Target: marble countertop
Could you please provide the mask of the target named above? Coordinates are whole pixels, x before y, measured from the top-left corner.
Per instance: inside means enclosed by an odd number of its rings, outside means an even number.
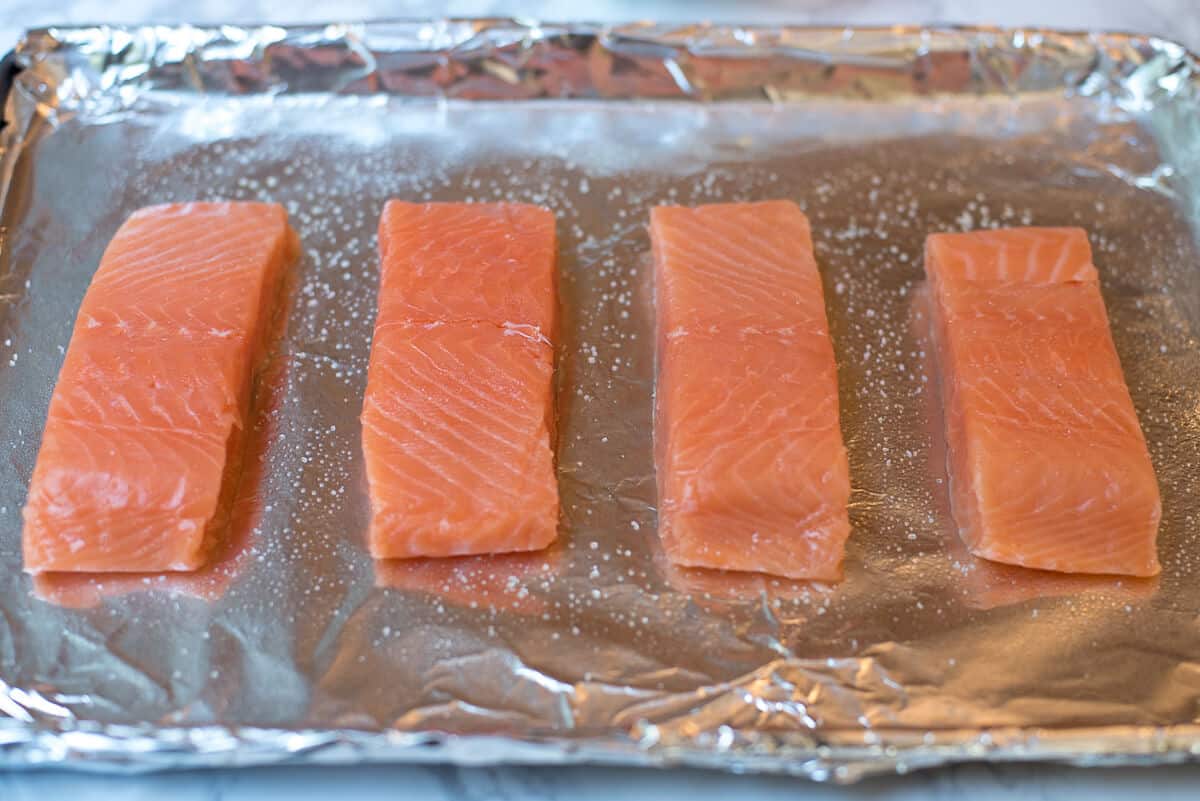
[[[0,799],[6,801],[154,799],[223,801],[328,799],[341,796],[359,801],[397,797],[418,800],[500,799],[550,801],[648,797],[665,801],[722,799],[737,795],[750,801],[803,797],[814,799],[926,799],[967,797],[984,801],[1038,798],[1052,800],[1142,798],[1153,792],[1160,801],[1196,798],[1200,766],[1082,770],[1055,765],[962,765],[903,777],[875,779],[847,788],[823,786],[785,777],[733,776],[694,770],[639,770],[587,767],[458,768],[450,766],[378,766],[347,768],[286,767],[174,773],[137,777],[98,776],[54,771],[0,773]],[[1037,0],[863,0],[595,0],[586,4],[564,0],[429,2],[366,0],[281,4],[272,0],[115,0],[0,0],[0,47],[7,51],[24,28],[53,23],[138,22],[299,22],[380,17],[481,16],[524,16],[555,20],[585,18],[602,22],[638,19],[870,24],[907,23],[971,23],[1127,30],[1167,35],[1195,49],[1200,48],[1200,13],[1195,0],[1070,0],[1066,3]]]
[[[895,778],[877,779],[846,787],[813,784],[805,780],[783,777],[737,776],[694,770],[667,771],[611,768],[456,768],[451,766],[338,768],[280,767],[231,771],[187,772],[138,777],[114,777],[55,773],[0,775],[0,797],[6,801],[302,801],[405,799],[409,801],[611,801],[615,799],[653,799],[657,801],[772,801],[801,798],[812,801],[929,801],[967,798],[973,801],[1093,801],[1097,799],[1143,799],[1153,792],[1155,801],[1194,801],[1200,781],[1200,767],[1088,770],[1048,766],[1035,767],[967,765]]]

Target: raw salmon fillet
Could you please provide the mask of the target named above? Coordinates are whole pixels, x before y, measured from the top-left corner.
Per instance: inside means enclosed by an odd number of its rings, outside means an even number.
[[[282,206],[256,203],[191,203],[151,207],[138,211],[121,227],[105,252],[81,306],[52,400],[24,512],[24,562],[26,571],[138,572],[192,570],[203,565],[237,476],[239,435],[246,428],[255,370],[266,348],[282,278],[299,251]]]
[[[537,550],[556,539],[558,495],[552,446],[554,341],[557,316],[555,217],[543,208],[518,204],[417,204],[389,201],[380,222],[381,276],[377,316],[362,419],[364,449],[371,507],[369,547],[374,558],[432,557]]]
[[[1160,497],[1147,447],[1119,364],[1085,231],[1075,228],[1023,228],[959,234],[935,234],[927,238],[925,265],[931,283],[946,427],[952,511],[964,542],[975,555],[996,561],[1054,571],[1149,576],[1159,572],[1155,541],[1161,513]]]
[[[838,579],[849,527],[847,508],[850,488],[847,458],[840,430],[836,367],[808,221],[796,205],[785,200],[756,203],[654,208],[651,215],[658,316],[658,379],[656,393],[656,453],[658,470],[659,534],[668,559],[680,565],[767,573],[806,579]]]

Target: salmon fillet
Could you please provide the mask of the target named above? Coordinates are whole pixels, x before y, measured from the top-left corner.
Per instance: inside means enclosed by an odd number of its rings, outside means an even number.
[[[519,204],[415,204],[389,201],[380,222],[381,276],[377,317],[362,418],[364,450],[371,506],[369,548],[375,559],[431,557],[536,550],[548,546],[557,536],[558,495],[552,446],[554,339],[557,317],[554,217],[545,209]]]
[[[1086,232],[1076,228],[1024,228],[959,234],[935,234],[927,238],[925,268],[933,290],[933,310],[946,425],[952,511],[964,542],[975,555],[1000,562],[1055,571],[1149,576],[1160,572],[1155,543],[1162,507],[1152,464],[1112,339]]]
[[[796,205],[783,200],[758,203],[654,208],[651,215],[658,313],[658,372],[655,428],[659,502],[659,533],[667,558],[680,565],[769,573],[796,578],[838,579],[848,526],[849,470],[840,428],[836,368],[808,221]]]
[[[235,483],[240,435],[245,428],[256,368],[267,344],[282,277],[299,252],[282,206],[256,203],[191,203],[151,207],[138,211],[121,227],[105,252],[81,306],[52,400],[24,512],[24,562],[26,571],[141,572],[192,570],[203,565]]]
[[[381,273],[377,320],[384,322],[436,322],[445,323],[484,322],[552,340],[555,336],[558,312],[554,215],[545,209],[523,204],[447,203],[414,204],[391,200],[385,206],[380,223]]]

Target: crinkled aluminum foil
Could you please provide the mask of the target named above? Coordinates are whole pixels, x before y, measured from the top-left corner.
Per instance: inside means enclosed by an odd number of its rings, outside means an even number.
[[[1063,760],[1081,764],[1180,761],[1200,751],[1200,568],[1196,498],[1200,497],[1200,269],[1192,230],[1200,157],[1195,61],[1182,47],[1155,38],[1034,31],[541,25],[500,20],[287,27],[72,28],[31,31],[20,46],[3,129],[0,312],[0,763],[128,770],[288,761],[386,761],[682,763],[842,780],[966,759]],[[196,575],[31,579],[20,571],[20,514],[48,400],[78,304],[106,242],[132,209],[155,202],[214,198],[274,200],[287,204],[306,249],[288,298],[290,327],[263,387],[248,476],[217,563]],[[845,582],[833,586],[671,568],[656,549],[651,437],[652,323],[645,223],[652,204],[793,197],[810,213],[827,292],[855,490]],[[559,214],[565,323],[559,358],[561,545],[544,554],[373,565],[364,550],[365,495],[357,423],[375,301],[375,220],[385,198],[508,199],[545,203]],[[920,248],[927,231],[1017,223],[1086,225],[1091,233],[1117,343],[1163,487],[1162,576],[1152,581],[1050,575],[976,561],[961,549],[947,513],[940,422],[922,315]]]

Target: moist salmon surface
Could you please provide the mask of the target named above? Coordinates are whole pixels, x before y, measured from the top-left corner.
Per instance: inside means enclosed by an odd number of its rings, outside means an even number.
[[[558,520],[558,493],[552,444],[554,352],[557,312],[554,216],[542,208],[519,204],[417,204],[389,201],[380,220],[380,293],[362,417],[362,437],[371,506],[369,549],[375,558],[431,557],[536,550],[554,542]]]
[[[808,221],[794,202],[771,202],[654,208],[651,217],[658,326],[658,368],[655,435],[659,505],[659,533],[666,556],[675,564],[830,580],[840,578],[844,544],[851,530],[847,510],[850,488],[848,464],[839,423],[837,372]]]
[[[131,216],[110,242],[84,298],[53,394],[24,512],[24,567],[33,574],[48,571],[125,572],[194,570],[203,564],[219,525],[222,494],[236,478],[240,433],[245,429],[256,368],[267,344],[282,278],[299,251],[282,206],[256,203],[185,203],[144,208]]]
[[[1149,576],[1160,572],[1155,542],[1162,509],[1155,474],[1113,341],[1086,233],[1078,228],[1020,228],[961,234],[931,234],[926,244],[926,271],[933,289],[933,308],[946,428],[952,511],[963,541],[974,554],[996,561],[1055,571]]]

